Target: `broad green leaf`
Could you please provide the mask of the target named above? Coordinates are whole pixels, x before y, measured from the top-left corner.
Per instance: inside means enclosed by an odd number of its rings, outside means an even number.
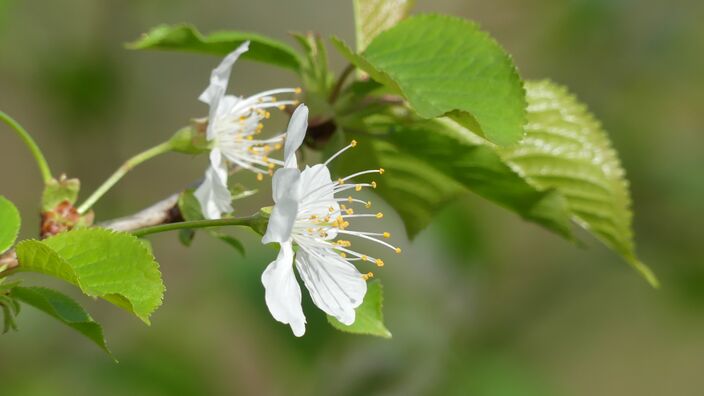
[[[336,170],[341,176],[361,170],[358,165],[363,163],[365,169],[378,166],[385,169],[385,174],[378,180],[376,192],[395,208],[404,221],[409,236],[413,237],[429,223],[437,212],[467,189],[520,215],[525,219],[538,223],[567,238],[571,238],[570,216],[563,198],[555,190],[541,190],[531,185],[505,164],[494,148],[473,141],[472,135],[461,135],[462,128],[450,121],[433,120],[407,121],[394,117],[385,119],[374,115],[379,120],[372,122],[366,121],[366,131],[379,136],[375,138],[348,133],[359,141],[358,147],[337,160]]]
[[[77,179],[67,179],[64,175],[58,180],[53,178],[46,183],[42,196],[42,211],[49,211],[54,209],[61,203],[67,201],[71,204],[75,204],[80,188],[80,181]]]
[[[12,297],[33,307],[53,317],[61,322],[77,331],[92,341],[108,354],[112,357],[111,353],[107,345],[104,337],[102,328],[79,304],[69,297],[55,290],[42,287],[15,287],[11,293]]]
[[[392,27],[407,16],[414,4],[414,0],[353,0],[354,9],[357,51],[360,52],[366,48],[373,38],[383,31]]]
[[[343,324],[333,317],[328,315],[328,322],[335,328],[339,330],[351,333],[373,335],[391,339],[392,333],[384,326],[382,309],[383,305],[383,288],[380,280],[375,280],[368,283],[367,292],[362,303],[356,310],[356,315],[355,322],[349,326]]]
[[[147,247],[137,238],[127,233],[120,233],[98,228],[89,228],[70,231],[41,241],[24,241],[17,245],[16,249],[21,269],[52,275],[77,285],[86,295],[100,297],[118,306],[131,312],[148,324],[150,314],[160,306],[163,298],[164,287],[158,265]]]
[[[20,228],[21,222],[20,214],[14,204],[3,196],[0,196],[0,254],[3,253],[12,246],[17,237]]]
[[[362,54],[354,54],[338,40],[336,45],[349,60],[368,73],[374,79],[400,92],[420,117],[427,118],[449,116],[474,132],[497,144],[506,145],[517,142],[523,135],[523,127],[525,120],[525,95],[521,80],[509,55],[498,45],[494,39],[471,22],[459,18],[437,15],[422,15],[408,18],[380,34],[373,40]]]
[[[526,137],[519,145],[502,149],[503,157],[515,170],[538,188],[554,188],[565,198],[575,221],[620,254],[655,287],[658,283],[656,276],[636,256],[632,228],[631,200],[624,171],[607,135],[588,109],[563,87],[548,81],[526,82],[528,105],[528,121],[526,125]]]
[[[185,24],[177,25],[159,25],[134,42],[127,44],[128,49],[152,49],[186,51],[206,53],[216,55],[225,55],[233,50],[245,41],[250,41],[250,50],[242,55],[241,59],[248,59],[287,68],[297,72],[300,68],[300,62],[299,55],[288,45],[280,41],[253,33],[232,31],[224,31],[214,32],[204,37],[195,27]]]

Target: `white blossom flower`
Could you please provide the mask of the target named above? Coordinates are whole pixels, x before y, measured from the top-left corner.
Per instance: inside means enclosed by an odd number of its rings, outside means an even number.
[[[199,96],[199,100],[210,106],[207,128],[207,139],[212,146],[210,154],[210,166],[206,172],[204,181],[196,190],[195,195],[201,205],[204,217],[211,219],[221,218],[222,214],[232,212],[231,197],[227,184],[228,175],[231,167],[243,168],[256,173],[258,180],[262,180],[265,174],[272,174],[274,166],[283,165],[283,161],[268,158],[271,151],[281,148],[284,135],[280,134],[268,139],[256,139],[263,127],[262,121],[270,117],[269,108],[283,109],[288,105],[297,105],[297,100],[277,100],[274,95],[290,93],[301,93],[299,88],[284,88],[265,91],[249,97],[239,97],[225,94],[233,64],[239,57],[248,50],[249,42],[245,42],[225,57],[221,63],[212,71],[209,85],[203,93]]]
[[[344,324],[351,325],[355,320],[355,310],[362,302],[367,290],[366,280],[374,275],[370,272],[363,275],[351,262],[356,261],[367,261],[380,266],[385,265],[382,260],[353,250],[350,241],[341,238],[347,236],[373,241],[400,253],[400,249],[381,239],[391,237],[388,232],[366,232],[350,230],[348,219],[361,217],[382,218],[382,213],[355,214],[353,209],[344,205],[360,204],[369,209],[372,203],[348,196],[344,198],[335,198],[339,193],[368,187],[375,188],[376,182],[351,184],[351,179],[364,174],[383,173],[383,168],[359,172],[333,182],[327,165],[337,156],[356,145],[355,141],[335,154],[323,164],[318,164],[299,172],[295,152],[303,141],[307,126],[308,110],[305,105],[300,105],[293,114],[288,127],[284,151],[285,166],[276,171],[272,181],[274,205],[262,243],[278,242],[281,247],[278,257],[267,267],[262,276],[267,306],[275,319],[291,326],[295,336],[304,335],[306,322],[301,305],[301,291],[293,270],[294,263],[316,306]],[[294,255],[293,244],[298,245],[298,250]]]

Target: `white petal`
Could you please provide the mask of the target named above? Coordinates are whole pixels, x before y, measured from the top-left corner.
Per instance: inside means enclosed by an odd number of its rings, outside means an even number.
[[[265,288],[265,297],[266,303],[273,317],[278,321],[290,325],[295,336],[299,337],[304,334],[306,321],[302,310],[301,301],[301,292],[300,287],[295,277],[293,269],[293,250],[290,242],[281,243],[281,249],[276,260],[270,263],[262,275],[262,282]]]
[[[298,209],[300,213],[305,212],[306,216],[310,216],[315,215],[322,218],[332,213],[339,214],[339,205],[334,196],[334,185],[331,179],[329,168],[322,164],[317,164],[312,167],[307,167],[301,172],[300,183],[300,193],[301,197]],[[334,239],[337,235],[337,231],[334,227],[328,230],[326,239]],[[332,207],[332,212],[329,211]]]
[[[206,170],[204,182],[196,189],[194,194],[201,206],[203,216],[208,219],[219,219],[223,213],[227,213],[232,212],[231,200],[232,201],[230,192],[227,186],[227,179],[228,177],[226,164],[222,160],[219,150],[215,149],[210,152],[211,166]]]
[[[343,259],[337,254],[331,250],[317,249],[306,249],[298,252],[296,256],[296,265],[300,275],[316,306],[328,314],[333,316],[343,324],[350,325],[355,322],[355,310],[362,302],[367,290],[367,285],[361,274],[355,266]]]
[[[249,41],[246,41],[233,51],[227,55],[215,69],[211,73],[209,85],[199,97],[199,100],[210,106],[209,115],[209,122],[207,130],[207,136],[208,140],[214,139],[214,133],[213,122],[217,117],[218,112],[220,109],[220,102],[225,95],[232,67],[235,62],[243,53],[247,52],[249,45]]]
[[[297,168],[297,161],[295,153],[301,145],[305,136],[308,124],[308,109],[304,104],[300,104],[296,109],[290,119],[287,130],[284,151],[284,157],[285,167],[290,168]]]
[[[293,168],[279,168],[275,173],[272,179],[272,196],[275,203],[285,200],[290,200],[299,201],[301,194],[300,184],[301,176],[301,172]]]
[[[209,86],[205,90],[199,97],[199,100],[212,106],[223,97],[227,87],[232,67],[236,60],[244,53],[248,51],[249,47],[249,41],[245,41],[236,49],[227,55],[215,69],[211,73]]]
[[[292,231],[298,212],[298,206],[295,201],[287,200],[276,204],[272,210],[272,212],[268,222],[267,229],[262,239],[262,244],[267,244],[273,242],[283,243],[291,240]]]

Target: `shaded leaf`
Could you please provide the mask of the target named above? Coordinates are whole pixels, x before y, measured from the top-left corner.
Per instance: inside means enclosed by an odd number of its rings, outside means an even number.
[[[382,307],[383,309],[383,288],[380,280],[375,280],[368,283],[367,292],[361,305],[355,310],[356,314],[355,322],[349,326],[343,324],[333,317],[328,315],[327,317],[330,324],[335,328],[339,330],[351,333],[371,335],[386,338],[391,338],[392,334],[384,325]]]
[[[391,204],[404,220],[408,234],[412,237],[422,230],[445,205],[467,189],[567,238],[571,238],[570,215],[563,198],[554,190],[541,190],[531,185],[504,163],[493,147],[472,140],[472,136],[461,134],[463,128],[451,121],[433,120],[405,120],[392,116],[384,119],[377,115],[372,123],[365,120],[367,132],[378,136],[370,138],[367,134],[360,135],[350,134],[359,140],[358,148],[337,160],[336,171],[342,175],[359,171],[358,164],[364,163],[365,167],[378,166],[385,169],[385,175],[381,178],[375,191]]]
[[[36,308],[49,315],[77,331],[92,341],[112,357],[111,353],[106,343],[103,333],[102,327],[96,322],[92,318],[79,304],[69,297],[55,290],[42,287],[15,287],[12,291],[11,296],[18,300]]]
[[[528,121],[526,125],[526,136],[519,145],[501,149],[504,159],[533,185],[541,189],[554,188],[565,198],[575,222],[595,235],[608,246],[619,253],[655,287],[658,283],[653,272],[636,257],[632,227],[631,200],[624,171],[607,135],[588,109],[563,87],[548,81],[526,82],[528,104]]]
[[[216,55],[225,55],[232,51],[245,41],[250,41],[250,49],[240,58],[271,64],[290,69],[297,72],[300,68],[299,55],[288,45],[280,41],[253,33],[232,31],[223,31],[215,32],[205,36],[194,27],[186,24],[170,25],[164,25],[157,26],[137,40],[126,45],[130,49],[152,49],[186,51],[206,53]]]

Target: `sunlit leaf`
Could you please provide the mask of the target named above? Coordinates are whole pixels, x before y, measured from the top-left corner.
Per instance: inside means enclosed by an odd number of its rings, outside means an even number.
[[[0,253],[4,252],[12,246],[17,237],[21,223],[20,215],[17,209],[12,202],[0,195]]]
[[[364,50],[374,37],[385,30],[392,27],[407,16],[414,4],[414,0],[353,0],[355,19],[355,26],[357,47],[357,51],[360,52]]]
[[[354,64],[368,73],[374,79],[392,88],[402,95],[413,109],[423,118],[433,118],[447,115],[474,132],[497,144],[505,145],[517,142],[523,135],[526,102],[522,82],[510,57],[491,36],[480,30],[474,23],[459,18],[437,15],[422,15],[410,17],[376,36],[362,54],[355,54],[339,40],[334,41],[337,48]]]
[[[16,249],[21,269],[55,276],[76,285],[86,294],[90,296],[100,297],[118,306],[131,312],[148,324],[150,315],[160,306],[163,298],[164,287],[158,265],[150,252],[138,238],[126,233],[120,233],[98,228],[90,228],[70,231],[41,241],[28,240],[18,244]]]
[[[655,287],[658,283],[654,273],[636,257],[632,227],[631,199],[624,171],[607,135],[588,109],[563,87],[548,81],[526,82],[528,104],[528,122],[526,126],[527,135],[519,145],[502,149],[503,156],[513,169],[538,188],[554,188],[565,198],[575,221],[620,254]]]
[[[352,325],[348,326],[341,323],[333,317],[328,315],[328,320],[331,325],[339,330],[351,333],[372,335],[387,338],[391,338],[392,334],[384,325],[382,308],[383,308],[383,288],[380,280],[375,280],[368,283],[367,292],[361,305],[355,310],[356,314],[355,321]]]

